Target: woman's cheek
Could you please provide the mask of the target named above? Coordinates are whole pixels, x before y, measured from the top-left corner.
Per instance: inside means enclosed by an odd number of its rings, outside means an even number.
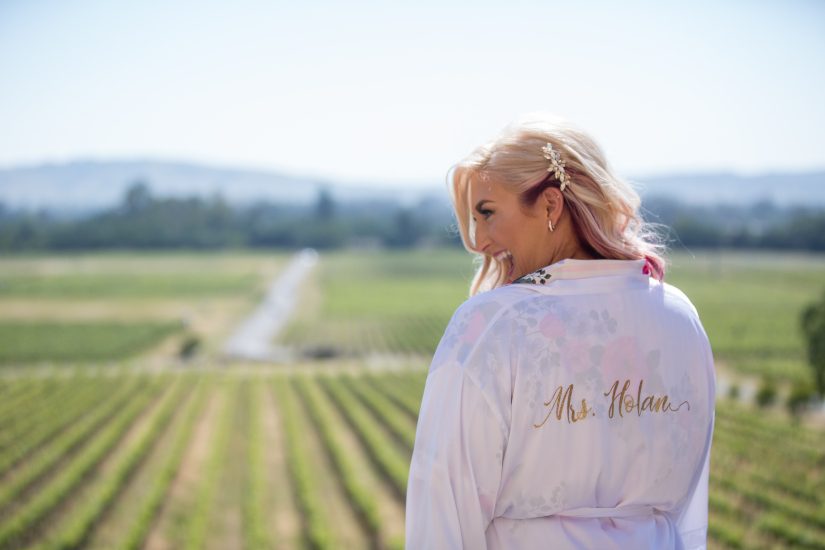
[[[495,235],[496,239],[501,238],[505,235],[502,235],[501,226],[502,228],[501,220],[497,219],[490,222],[490,229],[491,235]]]

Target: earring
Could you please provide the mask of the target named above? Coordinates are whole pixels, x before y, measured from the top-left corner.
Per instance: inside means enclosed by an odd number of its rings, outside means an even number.
[[[552,220],[548,219],[548,227],[551,232],[554,231],[554,226],[553,228]]]

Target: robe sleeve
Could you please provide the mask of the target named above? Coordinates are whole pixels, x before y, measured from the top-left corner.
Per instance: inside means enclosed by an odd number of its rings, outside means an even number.
[[[707,550],[709,482],[710,457],[713,433],[715,424],[715,412],[716,390],[714,359],[709,341],[700,323],[698,326],[702,333],[706,367],[708,375],[707,381],[708,385],[707,389],[710,425],[705,444],[705,454],[698,481],[692,493],[689,497],[682,513],[675,524],[680,534],[685,550]]]
[[[684,511],[675,525],[681,536],[685,550],[706,550],[707,546],[708,512],[710,453],[712,448],[708,445],[699,479],[697,484],[685,507]],[[715,422],[715,413],[712,421]]]
[[[500,411],[501,400],[490,396],[490,391],[509,397],[509,387],[493,389],[496,376],[491,372],[509,373],[509,358],[504,356],[499,340],[487,330],[472,342],[465,342],[463,352],[461,341],[475,323],[471,320],[463,324],[457,336],[453,327],[449,327],[434,357],[426,383],[419,415],[407,489],[406,504],[406,547],[418,549],[487,549],[486,531],[492,520],[502,473],[502,462],[509,431]]]
[[[709,429],[706,437],[704,458],[698,480],[683,509],[676,522],[676,527],[681,537],[685,550],[707,550],[708,514],[709,488],[709,473],[712,441],[715,423],[716,382],[714,359],[709,339],[700,321],[695,307],[688,301],[696,318],[697,329],[701,334],[704,351],[704,363],[707,375],[707,395],[709,411]]]

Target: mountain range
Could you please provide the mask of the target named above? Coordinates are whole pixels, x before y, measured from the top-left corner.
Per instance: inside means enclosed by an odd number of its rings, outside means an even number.
[[[142,159],[136,160],[79,160],[62,163],[48,163],[0,168],[0,203],[7,209],[41,210],[82,213],[110,207],[120,202],[127,188],[138,180],[146,183],[155,197],[209,197],[219,194],[229,203],[241,205],[264,201],[286,204],[308,204],[316,200],[321,189],[327,189],[337,201],[386,200],[407,203],[434,198],[449,201],[446,184],[411,186],[365,184],[353,185],[317,178],[235,167],[221,167],[194,163]],[[825,170],[796,173],[769,173],[745,176],[732,173],[688,173],[628,178],[642,196],[666,196],[691,205],[744,205],[769,201],[779,206],[799,205],[825,207]]]

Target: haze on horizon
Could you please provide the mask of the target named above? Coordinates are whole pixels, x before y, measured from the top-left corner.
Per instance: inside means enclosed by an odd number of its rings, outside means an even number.
[[[825,78],[825,3],[814,1],[703,1],[679,5],[637,1],[576,3],[521,1],[504,8],[497,2],[424,0],[411,5],[361,1],[348,3],[239,1],[111,2],[84,0],[72,3],[11,1],[0,3],[0,121],[0,167],[77,160],[158,159],[267,170],[326,178],[345,183],[429,184],[442,182],[448,168],[520,114],[548,109],[572,120],[596,137],[619,172],[633,176],[694,171],[729,171],[741,174],[825,169],[825,106],[821,100]]]

